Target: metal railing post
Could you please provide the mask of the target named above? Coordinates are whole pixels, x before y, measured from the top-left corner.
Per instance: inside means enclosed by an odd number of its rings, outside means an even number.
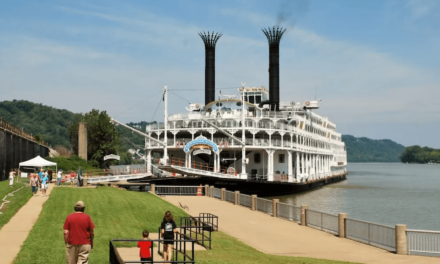
[[[303,226],[307,226],[306,219],[306,210],[308,209],[308,205],[301,205],[301,225]]]
[[[340,238],[346,238],[346,219],[348,216],[348,214],[346,213],[339,213],[338,216],[338,234]]]
[[[273,199],[272,202],[272,215],[273,217],[277,217],[277,206],[279,202],[279,199]]]
[[[395,244],[396,250],[396,254],[405,255],[409,254],[408,253],[407,248],[407,235],[406,231],[407,227],[405,224],[396,224],[395,227],[395,240],[396,246]]]
[[[239,205],[240,192],[239,191],[235,191],[235,203],[233,204],[238,205]]]

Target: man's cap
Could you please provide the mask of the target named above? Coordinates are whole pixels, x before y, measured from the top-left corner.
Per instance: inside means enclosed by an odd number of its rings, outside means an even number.
[[[80,207],[85,208],[85,205],[83,201],[78,201],[75,205],[75,207]]]

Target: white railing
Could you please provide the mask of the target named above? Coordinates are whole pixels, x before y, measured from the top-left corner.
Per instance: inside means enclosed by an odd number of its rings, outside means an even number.
[[[389,250],[394,251],[396,246],[395,239],[395,228],[393,227],[357,220],[346,218],[346,237],[357,241]]]
[[[221,189],[215,188],[213,188],[213,197],[219,199],[221,199]]]
[[[268,214],[272,215],[272,207],[273,203],[272,200],[263,199],[261,198],[256,198],[256,209],[259,211],[264,212]]]
[[[440,256],[440,231],[416,230],[407,229],[407,235],[408,253],[410,254],[427,255]]]
[[[297,222],[299,223],[301,219],[300,220],[301,214],[301,208],[296,206],[291,205],[282,203],[277,203],[277,216],[292,221]]]
[[[339,233],[338,216],[325,213],[308,209],[306,211],[306,218],[307,226],[308,226],[325,231],[330,233],[337,234]]]
[[[225,191],[224,196],[225,194],[225,200],[230,202],[235,203],[235,193],[230,191]]]
[[[85,178],[83,179],[87,179],[87,183],[93,183],[106,182],[123,180],[134,179],[139,179],[144,177],[151,176],[151,174],[143,173],[139,174],[123,175],[105,176],[101,176]]]
[[[239,204],[246,207],[251,208],[252,206],[252,197],[250,195],[240,194],[239,195]]]

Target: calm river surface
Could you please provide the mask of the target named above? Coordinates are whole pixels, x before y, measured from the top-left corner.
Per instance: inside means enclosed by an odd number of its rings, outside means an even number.
[[[308,204],[310,209],[334,214],[345,212],[351,218],[393,226],[397,224],[406,224],[411,229],[440,230],[440,165],[388,163],[350,163],[348,166],[349,174],[346,181],[323,187],[317,190],[299,194],[272,198],[278,198],[282,202],[299,206]]]

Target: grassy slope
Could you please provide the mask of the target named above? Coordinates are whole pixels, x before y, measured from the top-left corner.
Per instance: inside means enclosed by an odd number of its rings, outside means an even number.
[[[96,189],[57,188],[53,190],[50,199],[44,204],[44,209],[17,257],[14,263],[52,263],[57,264],[65,262],[65,253],[63,237],[63,226],[66,216],[73,212],[74,203],[79,200],[83,200],[86,205],[86,213],[90,215],[96,227],[95,232],[95,246],[90,256],[90,263],[108,263],[108,244],[110,239],[117,238],[141,238],[141,232],[145,229],[156,233],[166,210],[171,210],[177,218],[187,215],[183,211],[148,193],[143,193],[124,191],[108,187]]]
[[[145,229],[156,233],[165,210],[171,210],[176,217],[177,223],[179,223],[178,217],[187,215],[182,210],[148,193],[130,192],[107,187],[96,189],[57,188],[53,190],[50,198],[46,203],[38,220],[23,246],[14,263],[64,263],[65,255],[62,226],[67,215],[73,211],[73,206],[77,200],[83,200],[86,204],[86,211],[92,218],[96,226],[95,233],[95,247],[90,256],[90,263],[108,263],[108,241],[113,238],[140,238],[141,231]],[[322,264],[345,263],[341,262],[306,258],[298,258],[269,255],[260,252],[221,232],[215,232],[213,236],[213,250],[202,252],[196,252],[196,263],[305,263]]]
[[[349,263],[351,262],[346,262],[298,257],[290,257],[265,254],[251,247],[228,235],[222,232],[213,233],[212,250],[194,252],[197,264],[211,263],[209,264],[222,264],[226,263],[230,264],[237,263],[237,264],[256,263],[262,264],[269,263],[278,263],[305,264],[303,263],[312,264],[336,264]]]
[[[8,196],[7,200],[11,202],[7,204],[1,210],[2,214],[0,216],[0,228],[8,222],[23,205],[27,203],[28,200],[32,197],[32,193],[30,187],[26,187],[15,193],[14,192],[14,196]],[[9,180],[0,181],[0,204],[2,203],[2,199],[9,193],[22,187],[23,185],[29,181],[26,179],[20,179],[18,183],[14,182],[13,188],[9,187]]]

